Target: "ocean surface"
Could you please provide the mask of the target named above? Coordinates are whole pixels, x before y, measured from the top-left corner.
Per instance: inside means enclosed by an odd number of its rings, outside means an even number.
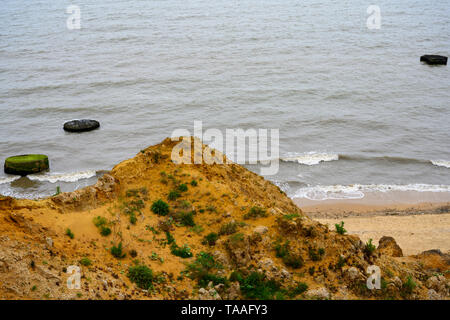
[[[419,61],[421,54],[450,54],[450,8],[448,0],[423,1],[411,0],[384,1],[266,0],[251,1],[111,0],[44,1],[2,0],[0,6],[0,162],[12,154],[43,153],[50,157],[51,170],[47,173],[21,178],[0,173],[0,193],[17,197],[36,198],[54,194],[57,186],[66,191],[93,184],[99,174],[150,145],[158,143],[179,127],[193,131],[194,120],[203,121],[203,128],[231,129],[274,128],[280,131],[280,169],[277,175],[266,177],[282,187],[290,196],[318,200],[364,197],[365,191],[450,191],[450,66],[428,66]],[[99,130],[81,134],[65,133],[62,128],[64,121],[82,118],[98,119],[102,124]],[[372,4],[379,5],[381,12],[381,29],[367,29],[367,7]],[[66,22],[70,15],[65,11],[70,4],[79,6],[81,13],[81,29],[68,30]],[[247,165],[258,173],[258,165]]]

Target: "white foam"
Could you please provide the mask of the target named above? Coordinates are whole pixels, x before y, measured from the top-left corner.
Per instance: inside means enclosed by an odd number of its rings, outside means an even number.
[[[322,162],[334,161],[339,160],[339,155],[337,154],[331,153],[327,153],[311,151],[306,153],[300,154],[294,154],[286,156],[281,158],[282,161],[293,162],[297,162],[301,164],[308,165],[316,165]]]
[[[312,200],[345,199],[360,199],[364,197],[366,192],[379,192],[402,191],[429,192],[450,192],[450,186],[448,185],[413,184],[403,185],[388,185],[384,184],[370,185],[364,185],[357,184],[348,186],[340,185],[307,187],[298,189],[292,197],[295,198],[304,198]]]
[[[20,176],[12,176],[10,177],[0,178],[0,184],[3,184],[12,182],[20,178]]]
[[[444,160],[430,160],[433,165],[447,168],[450,168],[450,161]]]
[[[75,182],[79,180],[84,179],[90,178],[96,175],[96,171],[94,170],[89,170],[85,171],[77,172],[73,173],[51,174],[46,173],[44,174],[34,174],[26,176],[31,180],[36,181],[46,181],[52,183],[54,183],[58,181],[67,182]]]

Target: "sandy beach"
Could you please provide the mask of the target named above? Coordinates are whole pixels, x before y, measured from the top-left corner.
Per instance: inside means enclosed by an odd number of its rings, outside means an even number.
[[[368,194],[363,199],[351,200],[336,200],[316,201],[305,199],[294,199],[295,203],[310,217],[327,225],[334,230],[334,224],[344,220],[345,228],[348,233],[358,235],[364,242],[371,238],[377,245],[379,239],[383,236],[393,236],[406,255],[416,254],[426,250],[437,249],[446,252],[450,250],[450,203],[448,193],[421,193],[419,198],[417,194],[409,192],[393,192],[389,193]]]

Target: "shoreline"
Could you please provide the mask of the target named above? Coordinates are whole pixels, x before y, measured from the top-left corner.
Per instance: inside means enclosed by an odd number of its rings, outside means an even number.
[[[402,194],[384,194],[370,195],[362,199],[356,199],[315,201],[306,199],[293,199],[294,203],[301,208],[304,213],[311,218],[327,225],[331,231],[335,229],[334,224],[344,221],[344,226],[348,234],[353,234],[359,236],[365,242],[372,238],[376,246],[381,237],[390,236],[394,238],[402,249],[404,255],[413,255],[427,250],[438,249],[444,252],[450,252],[450,200],[444,201],[448,195],[424,194],[419,198],[413,193],[407,191]],[[397,197],[398,201],[393,199]]]

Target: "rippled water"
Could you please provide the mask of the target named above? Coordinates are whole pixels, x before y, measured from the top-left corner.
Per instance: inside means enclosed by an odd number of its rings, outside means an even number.
[[[369,30],[366,26],[368,2],[311,0],[209,1],[100,1],[78,0],[72,3],[81,8],[81,30],[69,30],[66,26],[66,1],[42,1],[2,0],[0,14],[0,161],[11,155],[29,153],[45,153],[50,157],[52,178],[24,178],[11,182],[12,177],[0,173],[0,193],[28,197],[53,194],[58,184],[66,191],[95,182],[95,170],[107,170],[120,161],[133,156],[142,148],[159,142],[177,128],[193,129],[193,120],[202,120],[204,128],[279,128],[282,160],[279,174],[270,178],[284,187],[291,195],[304,196],[305,190],[315,186],[381,185],[429,189],[450,188],[450,75],[448,66],[431,67],[418,62],[422,54],[449,54],[450,36],[450,8],[447,0],[428,2],[412,0],[378,1],[382,17],[381,30]],[[100,130],[83,134],[69,134],[62,130],[62,123],[73,118],[90,118],[99,120],[102,126]],[[83,172],[78,181],[72,181],[76,172]]]

